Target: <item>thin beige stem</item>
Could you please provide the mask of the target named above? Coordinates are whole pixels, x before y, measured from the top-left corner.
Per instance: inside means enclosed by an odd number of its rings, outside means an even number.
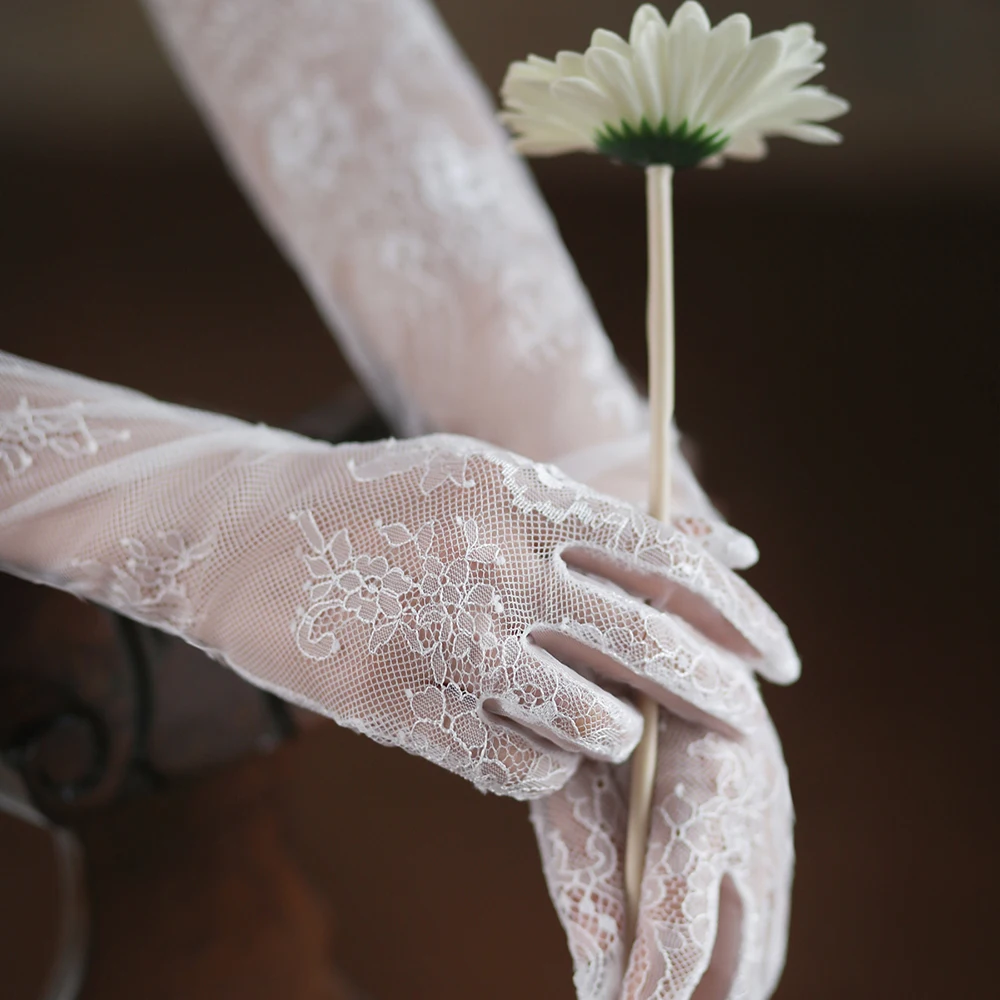
[[[650,514],[662,521],[669,521],[671,488],[670,429],[674,406],[674,285],[671,190],[673,169],[668,166],[652,166],[646,169],[647,190],[648,277],[647,336],[651,422],[650,488]],[[652,699],[640,695],[638,702],[644,721],[643,736],[632,757],[630,796],[624,865],[627,945],[631,946],[636,928],[654,788],[657,751],[658,707]]]

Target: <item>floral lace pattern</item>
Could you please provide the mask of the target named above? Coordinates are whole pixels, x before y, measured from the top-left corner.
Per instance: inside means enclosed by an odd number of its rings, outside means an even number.
[[[550,892],[568,936],[579,1000],[610,1000],[621,995],[640,1000],[688,1000],[713,959],[732,983],[725,995],[732,1000],[765,1000],[773,990],[783,967],[793,860],[791,799],[780,744],[762,709],[752,733],[739,742],[674,718],[662,718],[655,803],[636,939],[631,956],[625,955],[622,859],[626,818],[623,772],[607,765],[585,764],[563,790],[531,806]],[[720,895],[730,904],[720,908]]]
[[[0,397],[9,409],[0,443],[0,543],[12,570],[92,597],[206,648],[257,684],[384,742],[424,756],[491,791],[536,800],[534,815],[553,897],[569,933],[581,998],[620,996],[623,967],[619,866],[623,808],[616,767],[638,739],[639,719],[629,703],[588,678],[641,686],[680,714],[662,741],[646,913],[624,995],[680,997],[709,960],[721,893],[731,884],[739,891],[744,917],[735,995],[753,1000],[766,996],[781,969],[791,860],[790,810],[777,741],[766,736],[750,665],[777,680],[793,680],[798,664],[781,623],[755,594],[697,542],[547,468],[466,439],[440,437],[331,449],[254,429],[145,402],[126,392],[34,367],[34,381],[69,388],[40,439],[18,422],[26,367],[0,354]],[[375,397],[406,433],[453,427],[540,457],[611,446],[642,430],[644,410],[611,350],[549,216],[441,24],[422,0],[146,0],[234,169]],[[117,414],[113,436],[73,421],[76,398],[111,403]],[[740,651],[705,638],[713,615],[743,639]],[[707,539],[743,560],[753,552],[714,525]],[[131,441],[105,477],[97,454],[105,443]],[[89,462],[33,461],[45,449]],[[704,728],[705,722],[742,732],[738,743]],[[141,443],[123,428],[142,425]]]
[[[0,397],[13,412],[29,392],[83,401],[68,413],[115,414],[115,427],[143,428],[112,454],[65,433],[56,436],[79,462],[35,462],[17,476],[0,477],[0,553],[14,572],[76,592],[197,644],[257,684],[372,737],[430,759],[489,791],[537,801],[533,813],[552,894],[569,936],[581,998],[620,996],[623,970],[626,996],[687,998],[720,939],[732,954],[735,997],[762,1000],[776,980],[783,956],[791,863],[791,813],[780,749],[761,706],[745,649],[757,650],[753,664],[775,680],[793,680],[799,664],[782,625],[760,598],[692,537],[542,465],[467,438],[445,436],[334,447],[167,405],[0,354]],[[609,682],[645,689],[672,711],[660,740],[659,775],[639,933],[627,970],[623,948],[620,864],[625,810],[618,766],[638,740],[642,719]],[[64,431],[81,426],[52,404]],[[729,649],[726,629],[740,638],[745,652]]]
[[[14,409],[0,412],[0,464],[11,478],[21,476],[30,468],[38,454],[47,451],[66,459],[73,459],[95,455],[103,445],[128,441],[130,436],[128,430],[94,426],[86,420],[84,404],[79,401],[53,407],[32,407],[26,397],[21,397]]]
[[[73,578],[75,592],[109,606],[129,617],[181,633],[189,631],[197,622],[184,578],[188,571],[213,554],[213,542],[211,538],[189,545],[178,531],[158,531],[154,541],[148,543],[135,538],[121,538],[120,545],[125,557],[121,564],[103,565],[93,560],[75,560],[70,563],[67,574]]]

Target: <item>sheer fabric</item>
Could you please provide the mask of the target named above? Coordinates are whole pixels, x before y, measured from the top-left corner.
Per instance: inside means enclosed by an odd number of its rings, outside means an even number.
[[[641,429],[643,406],[617,361],[548,212],[520,161],[511,155],[488,99],[430,5],[411,0],[145,0],[181,73],[244,189],[298,271],[368,388],[404,435],[434,430],[469,434],[544,461],[584,446],[618,439]],[[559,372],[558,405],[553,405],[552,372]]]

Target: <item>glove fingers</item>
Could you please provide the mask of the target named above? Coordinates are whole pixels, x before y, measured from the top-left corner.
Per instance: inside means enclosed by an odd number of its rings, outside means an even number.
[[[458,684],[449,683],[441,687],[430,685],[410,697],[412,718],[407,720],[406,740],[398,742],[402,747],[468,779],[479,789],[520,799],[530,799],[548,794],[562,787],[576,771],[581,759],[578,753],[568,752],[528,732],[494,722],[483,710],[480,698],[462,690]],[[359,731],[389,742],[383,735],[355,725]]]
[[[738,570],[745,570],[755,565],[759,558],[759,551],[753,539],[749,536],[720,520],[711,520],[694,516],[677,516],[672,519],[673,525],[685,535],[695,540],[719,562],[731,569]]]
[[[732,984],[740,949],[741,907],[728,873],[731,852],[752,847],[741,839],[740,803],[731,801],[720,783],[731,779],[735,760],[746,756],[738,743],[682,720],[661,715],[657,780],[639,917],[622,995],[629,1000],[725,1000]]]
[[[591,527],[587,538],[561,546],[560,553],[565,563],[573,568],[601,576],[658,607],[668,609],[683,618],[714,642],[746,658],[750,665],[774,682],[788,683],[798,678],[800,663],[783,622],[752,588],[687,535],[630,509],[627,515],[609,504],[605,521]]]
[[[736,990],[737,970],[741,963],[741,944],[743,936],[743,906],[732,880],[726,875],[706,893],[706,898],[716,901],[702,917],[700,929],[708,936],[707,949],[682,939],[691,933],[691,927],[681,910],[691,898],[690,886],[678,887],[678,910],[671,915],[663,914],[659,921],[643,920],[639,926],[622,992],[623,1000],[724,1000],[745,994]],[[675,942],[668,958],[661,954],[662,944],[666,939]]]
[[[630,703],[620,699],[569,668],[542,649],[526,646],[516,640],[510,640],[505,646],[502,665],[483,677],[484,709],[504,717],[564,750],[581,753],[592,759],[619,762],[627,758],[639,741],[642,731],[642,717]]]
[[[623,937],[625,914],[622,864],[626,810],[624,798],[614,779],[613,769],[609,765],[585,762],[562,790],[531,803],[531,818],[535,830],[550,896],[565,932],[574,967],[574,983],[579,1000],[615,1000],[619,998],[626,955]]]
[[[567,572],[552,585],[543,622],[531,632],[537,643],[571,666],[586,668],[608,679],[639,689],[679,716],[718,727],[718,721],[736,732],[759,714],[760,697],[753,677],[739,656],[707,641],[680,617],[654,610],[607,582]]]
[[[734,741],[679,719],[661,716],[657,782],[636,940],[625,979],[624,996],[630,1000],[726,1000],[730,995],[760,1000],[772,990],[782,967],[791,882],[792,850],[791,803],[778,741],[768,717],[763,713],[746,738]]]
[[[777,986],[785,963],[794,863],[794,817],[787,774],[778,737],[770,720],[765,716],[747,741],[754,758],[754,794],[747,810],[752,825],[754,850],[743,865],[733,865],[733,874],[747,912],[755,915],[755,919],[746,921],[741,951],[741,962],[734,993],[752,1000],[770,997]]]

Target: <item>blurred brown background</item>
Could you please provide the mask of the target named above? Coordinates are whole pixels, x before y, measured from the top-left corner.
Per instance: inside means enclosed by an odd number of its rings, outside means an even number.
[[[798,866],[789,961],[779,1000],[987,997],[995,987],[996,885],[996,541],[996,234],[1000,216],[997,44],[1000,6],[990,2],[755,0],[747,7],[759,31],[811,19],[832,52],[822,82],[855,103],[835,152],[777,142],[766,165],[686,175],[678,182],[679,421],[701,447],[704,483],[764,553],[750,578],[787,620],[804,658],[802,682],[768,694],[790,764],[798,813]],[[571,998],[569,959],[544,889],[525,806],[481,795],[433,766],[325,724],[271,755],[212,770],[90,815],[81,823],[95,928],[85,1000],[339,997],[335,966],[373,997]],[[282,424],[328,398],[351,377],[303,292],[244,204],[166,66],[137,5],[129,0],[7,0],[0,8],[0,183],[4,222],[0,286],[0,347],[175,400]],[[644,279],[642,177],[597,161],[569,158],[541,164],[537,174],[621,355],[641,375]],[[608,0],[446,0],[440,9],[492,89],[510,58],[584,44],[594,24],[625,31],[634,4]],[[0,823],[0,998],[34,1000],[53,889],[44,850]],[[0,602],[0,633],[26,621],[9,598]],[[713,20],[730,11],[709,2]]]

